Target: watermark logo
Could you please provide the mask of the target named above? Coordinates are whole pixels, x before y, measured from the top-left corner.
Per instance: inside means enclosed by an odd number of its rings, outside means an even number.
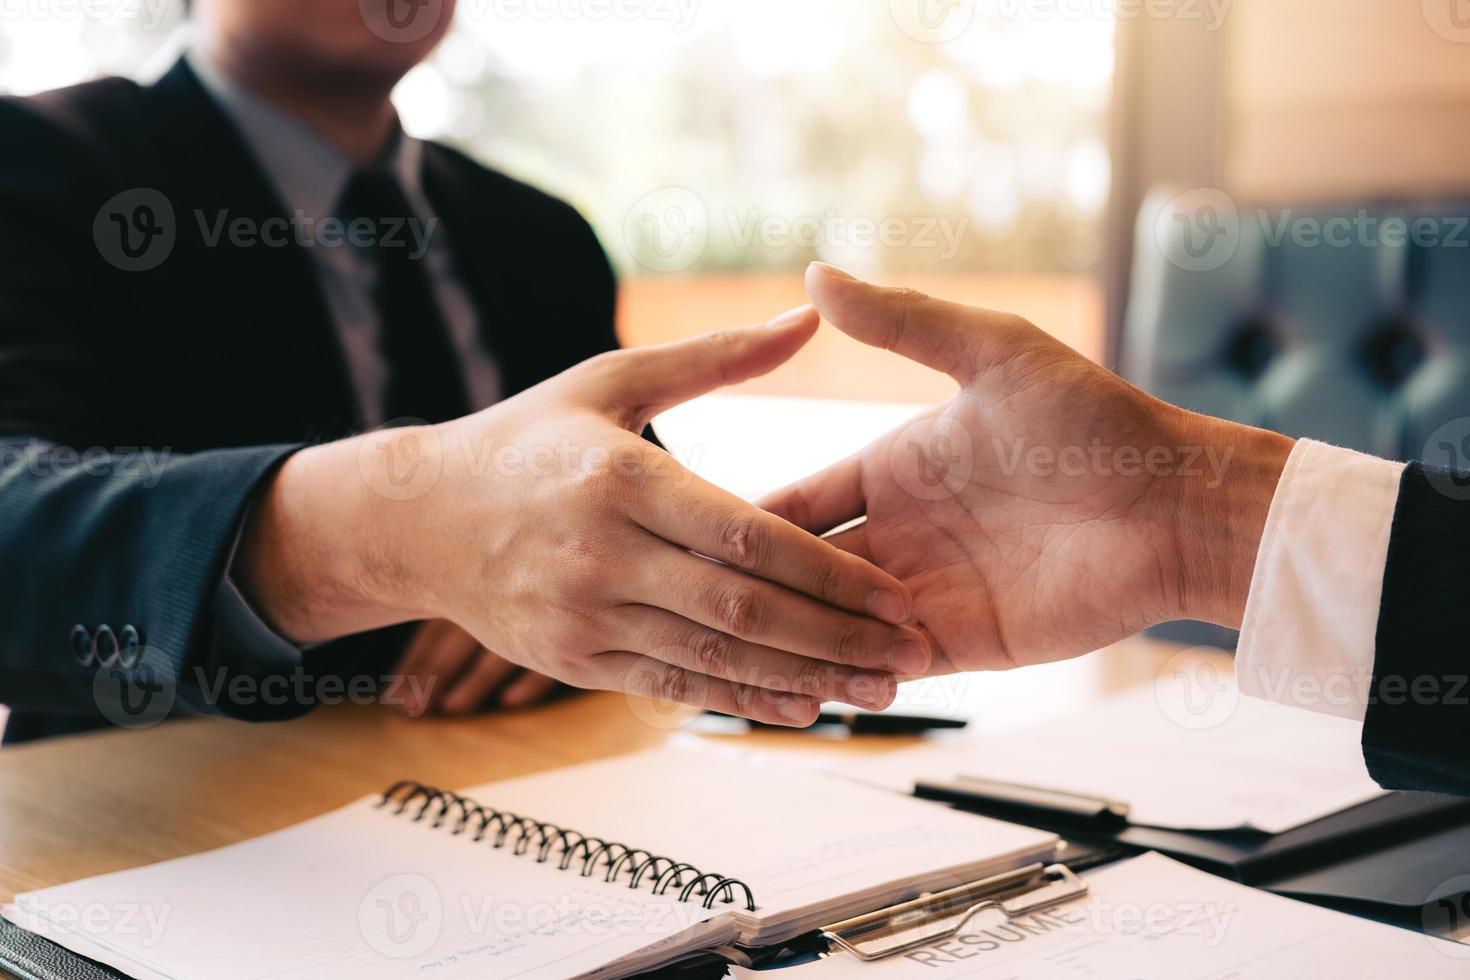
[[[94,243],[103,259],[118,269],[128,272],[148,271],[161,265],[173,251],[177,236],[177,227],[172,204],[163,193],[153,188],[139,187],[120,192],[104,203],[95,216],[93,224]]]
[[[137,660],[129,667],[120,662],[99,665],[94,673],[92,688],[93,700],[99,711],[109,722],[118,727],[135,730],[150,728],[165,720],[173,709],[177,696],[177,686],[172,674],[161,666],[165,660],[161,652],[144,646],[140,655],[135,651],[122,653],[130,661],[136,654]]]
[[[1422,0],[1422,12],[1427,23],[1436,34],[1450,41],[1458,43],[1470,43],[1470,0]]]
[[[640,265],[657,272],[677,272],[689,269],[703,256],[709,241],[709,213],[699,195],[685,187],[665,187],[643,196],[628,210],[623,227],[624,241],[630,253]]]
[[[383,879],[364,895],[358,908],[358,925],[360,933],[371,948],[386,957],[404,959],[420,956],[429,951],[438,939],[443,925],[443,903],[438,889],[430,879],[418,874],[400,874]]]
[[[967,484],[974,468],[974,447],[967,428],[958,420],[948,416],[934,415],[924,417],[912,423],[899,433],[892,445],[890,453],[890,466],[895,479],[904,490],[920,500],[937,501],[951,498],[961,493]]]
[[[438,28],[446,14],[444,0],[359,0],[359,11],[363,21],[374,34],[386,41],[397,43],[414,43],[424,39]]]
[[[1426,441],[1420,459],[1434,467],[1425,469],[1426,478],[1440,493],[1453,500],[1470,500],[1470,417],[1460,417],[1447,422],[1435,430]]]
[[[1449,943],[1431,939],[1435,949],[1450,958],[1470,960],[1470,875],[1460,875],[1443,882],[1432,891],[1429,898],[1422,906],[1422,926],[1427,936],[1454,941]]]
[[[1210,647],[1197,647],[1178,652],[1167,660],[1156,675],[1154,688],[1157,705],[1166,717],[1181,728],[1192,730],[1212,729],[1224,724],[1234,715],[1240,698],[1239,690],[1229,675],[1218,663],[1220,651]]]
[[[890,13],[895,24],[905,35],[921,43],[942,44],[958,38],[970,28],[976,13],[976,0],[890,0]]]
[[[444,453],[438,429],[418,419],[401,419],[362,437],[358,451],[358,464],[363,480],[372,491],[389,500],[402,501],[417,499],[435,488],[442,474]]]
[[[686,727],[700,717],[702,710],[691,705],[708,703],[709,681],[704,675],[662,667],[651,661],[631,668],[624,681],[625,701],[632,715],[646,726],[663,731],[672,731]]]
[[[1166,203],[1155,218],[1154,230],[1155,240],[1161,252],[1170,263],[1185,271],[1206,272],[1217,270],[1229,262],[1239,248],[1241,233],[1239,214],[1235,204],[1228,194],[1216,188],[1197,188],[1179,194]]]

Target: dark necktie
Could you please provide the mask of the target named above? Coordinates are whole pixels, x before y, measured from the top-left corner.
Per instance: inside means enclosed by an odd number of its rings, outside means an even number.
[[[372,223],[372,243],[367,246],[377,265],[378,274],[374,297],[381,321],[380,345],[388,373],[383,407],[385,420],[392,422],[410,418],[439,423],[470,412],[461,365],[451,342],[448,327],[433,294],[424,256],[419,254],[423,236],[412,233],[415,227],[422,228],[395,176],[379,168],[355,172],[342,198],[338,213],[345,222],[363,218]]]

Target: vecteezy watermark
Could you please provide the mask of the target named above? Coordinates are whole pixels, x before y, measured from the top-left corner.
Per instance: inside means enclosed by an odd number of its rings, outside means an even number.
[[[1155,700],[1164,716],[1182,728],[1193,730],[1212,729],[1224,724],[1234,715],[1241,695],[1227,667],[1222,664],[1223,652],[1211,647],[1196,647],[1180,651],[1169,658],[1157,672],[1154,685]]]
[[[1154,223],[1155,241],[1164,257],[1177,267],[1189,272],[1204,272],[1219,269],[1229,262],[1239,248],[1241,231],[1238,211],[1232,197],[1217,188],[1200,188],[1184,192],[1169,200],[1156,215]]]
[[[201,241],[208,248],[218,248],[222,243],[238,249],[259,247],[274,248],[292,247],[337,249],[346,246],[362,249],[404,249],[411,260],[419,260],[427,253],[438,225],[438,219],[407,216],[377,218],[357,217],[345,220],[334,216],[314,218],[297,208],[290,216],[269,217],[261,220],[235,215],[226,210],[210,214],[197,208],[193,213]]]
[[[972,968],[989,953],[1016,954],[1024,945],[1077,938],[1115,935],[1154,940],[1167,936],[1196,938],[1204,948],[1215,948],[1225,941],[1238,907],[1220,902],[1111,902],[1096,899],[1077,901],[1005,919],[997,913],[980,913],[956,936],[901,954],[911,962],[940,969],[968,961]]]
[[[994,0],[996,13],[1007,19],[1082,21],[1089,20],[1110,22],[1146,19],[1202,22],[1206,31],[1215,32],[1223,27],[1233,0]]]
[[[497,21],[527,20],[541,22],[560,22],[583,21],[598,23],[610,21],[644,22],[668,25],[675,33],[683,33],[692,27],[703,0],[460,0],[459,7],[462,16],[480,19],[493,18]]]
[[[143,30],[152,31],[157,29],[175,4],[175,0],[0,0],[0,21],[11,20],[34,22],[46,20],[71,21],[100,21],[113,20],[138,22]]]
[[[1470,959],[1470,875],[1460,875],[1443,881],[1433,889],[1421,907],[1422,925],[1434,948],[1446,956],[1458,959]]]
[[[163,264],[175,250],[181,233],[196,235],[203,248],[313,248],[404,249],[411,260],[421,259],[430,248],[439,223],[436,217],[399,216],[340,218],[335,216],[313,217],[298,208],[288,215],[258,219],[224,210],[193,209],[188,223],[181,227],[173,203],[156,188],[137,187],[116,194],[100,207],[93,221],[93,242],[104,261],[125,272],[146,272]]]
[[[795,700],[836,701],[873,709],[886,708],[895,693],[890,680],[875,673],[856,672],[835,663],[812,662],[796,677],[757,668],[737,658],[733,636],[712,631],[701,633],[698,640],[677,651],[688,669],[652,657],[639,661],[618,680],[632,715],[643,723],[662,731],[685,727],[700,717],[702,705],[746,718],[768,720],[771,715],[786,717],[781,708]],[[799,720],[808,720],[808,708],[802,707]]]
[[[91,691],[99,712],[115,726],[134,730],[152,727],[166,720],[182,698],[181,687],[187,685],[190,702],[217,708],[221,706],[287,708],[350,703],[404,708],[414,716],[429,704],[439,676],[400,673],[343,675],[311,673],[297,666],[294,670],[256,675],[198,666],[182,673],[160,649],[144,646],[134,655],[96,666]]]
[[[1219,31],[1224,25],[1232,0],[990,0],[983,9],[992,17],[1010,20],[1045,21],[1099,21],[1108,23],[1144,19],[1202,22],[1206,31]],[[979,5],[975,0],[889,0],[892,20],[905,35],[924,43],[940,44],[955,40],[972,27]]]
[[[991,441],[1000,472],[1009,479],[1021,473],[1034,477],[1134,477],[1139,476],[1204,478],[1204,488],[1214,490],[1222,486],[1234,452],[1234,447],[1226,447],[1223,451],[1213,446],[1109,446],[1096,437],[1087,446],[1071,445],[1056,447],[1044,445],[1028,445],[1025,439],[1006,440],[994,436]]]
[[[1470,417],[1460,417],[1451,420],[1438,427],[1426,440],[1419,460],[1429,465],[1424,470],[1426,479],[1441,493],[1453,500],[1470,500]]]
[[[91,936],[126,939],[128,944],[151,948],[160,942],[173,910],[172,904],[85,902],[87,903],[45,901],[32,896],[15,903],[13,918],[16,924],[31,931],[37,931],[47,925]]]
[[[692,267],[703,255],[709,242],[710,228],[709,213],[701,197],[692,190],[682,187],[665,187],[643,195],[629,208],[623,223],[624,244],[638,263],[651,270],[659,272],[679,272]]]
[[[755,208],[741,211],[733,208],[724,214],[727,228],[737,248],[746,249],[757,243],[769,249],[796,247],[828,253],[879,248],[932,251],[940,262],[950,262],[958,253],[970,225],[969,216],[883,216],[846,215],[830,208],[821,213],[792,216],[774,215]]]
[[[382,674],[317,674],[298,668],[288,672],[254,675],[195,667],[189,676],[194,688],[208,705],[261,706],[273,707],[351,704],[399,707],[428,704],[433,690],[440,678],[436,675],[403,674],[394,672]]]
[[[174,210],[167,197],[154,188],[140,187],[119,192],[101,206],[93,219],[93,240],[100,254],[110,265],[127,272],[145,272],[160,266],[173,251],[177,234]]]
[[[1154,217],[1154,238],[1163,256],[1172,264],[1185,271],[1208,272],[1222,268],[1236,255],[1248,230],[1252,238],[1271,250],[1289,245],[1296,249],[1401,248],[1412,245],[1419,248],[1470,249],[1470,215],[1427,215],[1379,214],[1363,208],[1344,214],[1304,214],[1289,208],[1274,211],[1262,208],[1243,213],[1228,194],[1217,188],[1198,188],[1178,194],[1163,205]]]
[[[657,272],[678,272],[693,267],[714,244],[744,252],[757,247],[772,251],[800,249],[823,257],[881,249],[931,251],[940,262],[951,262],[959,253],[972,221],[968,216],[932,215],[873,215],[844,213],[836,209],[792,214],[774,213],[761,208],[728,208],[713,215],[699,194],[685,187],[665,187],[640,197],[629,209],[623,223],[624,242],[630,254],[640,265]]]
[[[119,476],[136,478],[145,489],[152,489],[160,483],[172,453],[171,449],[134,446],[100,447],[77,447],[53,444],[39,439],[31,438],[23,442],[0,442],[0,473],[25,473],[34,477],[65,477],[78,475],[98,478]]]
[[[459,0],[456,15],[469,20],[561,22],[586,21],[596,23],[619,21],[667,24],[676,33],[683,33],[693,26],[702,0]],[[372,32],[382,39],[397,43],[417,43],[444,27],[447,12],[445,0],[359,0],[359,11],[364,22]]]
[[[164,721],[174,709],[178,696],[175,668],[162,650],[145,646],[127,654],[127,664],[120,661],[98,664],[93,675],[92,694],[94,703],[103,717],[117,727],[133,730],[150,728]]]
[[[637,903],[605,900],[586,887],[575,873],[564,878],[566,889],[556,897],[530,903],[483,891],[445,894],[435,882],[419,873],[395,874],[376,883],[363,895],[358,908],[358,930],[371,949],[393,959],[416,958],[431,952],[450,921],[456,945],[437,960],[417,964],[419,969],[432,970],[506,943],[555,942],[557,938],[577,935],[597,937],[640,936],[652,941],[681,934],[705,918],[698,902]],[[646,892],[662,886],[667,894],[690,882],[697,873],[661,858],[652,858],[658,867],[646,868],[638,887]],[[618,875],[620,884],[630,885],[636,863],[624,861]],[[570,840],[562,840],[562,848],[573,846]]]
[[[422,956],[435,945],[443,928],[444,917],[442,897],[435,883],[421,874],[404,873],[383,879],[365,893],[359,905],[357,918],[359,931],[365,941],[373,950],[386,957],[400,959]]]
[[[907,36],[922,43],[941,44],[954,40],[966,32],[974,21],[977,0],[890,0],[890,12],[895,25]]]
[[[446,26],[447,9],[445,0],[359,0],[359,13],[368,29],[384,40],[396,43],[417,43]]]
[[[439,428],[411,419],[403,419],[361,437],[358,448],[359,471],[368,488],[388,500],[405,501],[421,498],[437,485],[448,465],[470,477],[483,478],[491,475],[510,480],[561,478],[588,479],[604,475],[623,478],[653,478],[672,488],[686,487],[695,474],[679,462],[681,458],[696,466],[704,447],[671,447],[669,452],[651,451],[641,443],[613,446],[584,444],[565,438],[553,444],[499,444],[493,437],[444,439]]]
[[[926,415],[911,423],[898,433],[890,448],[890,469],[898,485],[917,499],[931,501],[945,500],[959,495],[968,484],[975,466],[974,445],[967,428],[960,420],[944,415]]]
[[[1470,3],[1465,0],[1421,0],[1421,8],[1425,21],[1435,33],[1447,40],[1458,43],[1470,43]]]

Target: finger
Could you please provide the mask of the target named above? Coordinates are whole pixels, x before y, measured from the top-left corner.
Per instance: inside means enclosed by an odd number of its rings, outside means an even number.
[[[825,701],[841,701],[871,710],[882,710],[892,704],[897,692],[897,682],[890,673],[870,671],[794,655],[745,641],[652,606],[626,606],[625,631],[618,640],[657,660],[697,673],[762,689],[799,694]]]
[[[862,479],[862,454],[858,453],[777,491],[758,501],[757,506],[808,532],[819,535],[859,517],[867,511]]]
[[[420,677],[425,683],[407,686],[402,706],[403,713],[417,717],[438,706],[451,682],[464,669],[479,646],[478,642],[453,623],[445,620],[431,620],[422,624],[415,633],[397,669],[401,675]]]
[[[766,374],[789,359],[810,340],[820,322],[812,306],[802,306],[761,325],[732,329],[673,343],[605,354],[587,365],[597,378],[587,393],[596,409],[612,414],[635,432],[662,410],[718,388]]]
[[[804,728],[815,722],[820,708],[816,699],[797,694],[766,690],[700,674],[628,651],[614,651],[600,654],[593,661],[605,678],[602,685],[604,689],[619,690],[644,697],[676,702],[770,724]]]
[[[868,542],[866,522],[823,538],[835,547],[867,560],[872,560]]]
[[[715,630],[750,642],[805,657],[866,669],[908,675],[924,673],[931,659],[923,636],[909,627],[892,625],[839,609],[738,570],[683,551],[665,547],[664,554],[637,563],[635,593],[629,601],[662,608]]]
[[[450,688],[439,703],[440,708],[444,713],[452,715],[467,713],[476,709],[495,691],[513,675],[522,670],[519,666],[482,649],[470,668]]]
[[[895,352],[948,374],[962,385],[970,381],[975,372],[975,349],[988,330],[1013,329],[1017,319],[1009,314],[940,301],[910,289],[882,287],[863,282],[825,263],[811,263],[806,274],[807,291],[824,317],[839,329],[861,342]]]
[[[547,699],[561,687],[560,682],[553,678],[530,670],[524,670],[505,686],[499,698],[500,704],[508,709],[522,708],[539,703]]]
[[[888,623],[901,624],[911,618],[912,602],[908,589],[898,579],[867,562],[839,550],[798,527],[680,469],[648,467],[648,492],[637,494],[628,502],[629,514],[647,530],[669,542],[736,567],[839,608],[863,613]],[[649,455],[660,452],[649,447]]]

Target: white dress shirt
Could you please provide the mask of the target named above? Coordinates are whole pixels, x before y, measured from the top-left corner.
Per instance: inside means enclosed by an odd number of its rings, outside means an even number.
[[[1299,440],[1290,455],[1272,501],[1256,561],[1236,655],[1235,671],[1240,691],[1249,696],[1357,720],[1364,719],[1374,666],[1376,631],[1390,535],[1404,465],[1309,440]]]

